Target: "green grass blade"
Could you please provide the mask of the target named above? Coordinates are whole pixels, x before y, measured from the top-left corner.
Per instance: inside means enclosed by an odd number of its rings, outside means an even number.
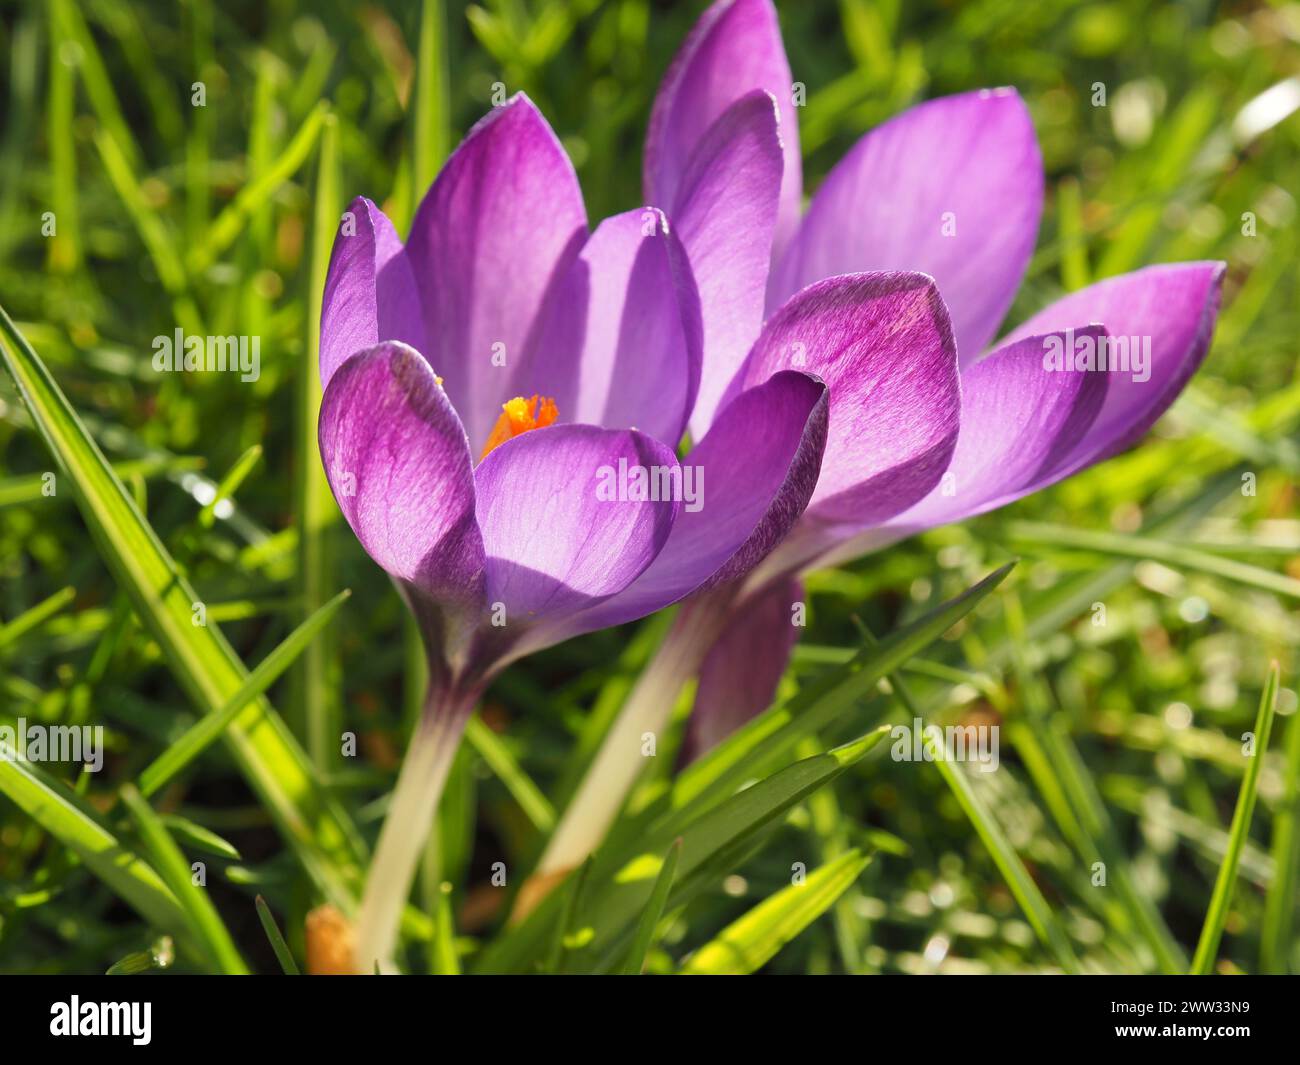
[[[268,51],[259,50],[252,61],[254,80],[246,150],[246,181],[253,182],[263,173],[273,160],[276,140],[276,89],[279,68]],[[246,330],[250,335],[260,334],[266,326],[269,302],[259,286],[253,263],[264,263],[274,258],[273,235],[275,204],[268,199],[256,208],[248,224],[248,234],[237,260],[248,264],[243,293],[243,313],[248,323]]]
[[[139,168],[141,155],[125,119],[102,57],[75,0],[52,0],[51,9],[53,26],[57,30],[59,41],[73,43],[78,51],[79,74],[89,100],[100,122],[122,146],[125,155],[132,168]]]
[[[1300,581],[1259,567],[1183,545],[1145,537],[1133,536],[1055,525],[1014,522],[1009,524],[1008,531],[1012,539],[1049,545],[1055,548],[1071,548],[1136,559],[1146,559],[1188,569],[1295,599],[1300,599]]]
[[[213,17],[210,0],[190,0],[185,6],[185,26],[190,44],[190,69],[194,72],[184,85],[185,104],[189,109],[184,161],[186,218],[185,233],[188,246],[193,247],[207,226],[210,215],[212,145],[215,123],[214,110],[217,102],[210,97],[215,86],[213,75],[217,73],[213,51]],[[202,104],[195,104],[195,84],[202,84],[205,98]]]
[[[1186,968],[1186,958],[1151,898],[1135,881],[1104,804],[1078,750],[1066,729],[1052,723],[1043,725],[1036,733],[1070,811],[1076,812],[1086,849],[1078,848],[1080,855],[1099,856],[1106,866],[1110,880],[1134,925],[1147,940],[1162,971],[1169,975],[1182,973]]]
[[[550,833],[556,820],[554,808],[527,774],[501,739],[476,714],[466,726],[465,738],[493,772],[502,782],[533,825],[541,834]]]
[[[158,643],[178,682],[201,710],[208,714],[227,704],[248,678],[246,669],[214,624],[194,625],[196,596],[121,484],[41,360],[0,307],[0,347],[6,367],[44,441],[73,486],[78,505],[102,556]],[[351,909],[359,875],[360,843],[344,814],[322,789],[304,755],[268,702],[263,699],[247,707],[224,733],[238,764],[321,891],[340,908]]]
[[[178,774],[226,731],[252,701],[260,696],[277,680],[318,633],[330,622],[350,596],[350,590],[344,590],[320,608],[297,628],[258,665],[237,691],[221,709],[202,718],[141,773],[138,784],[141,794],[150,797]]]
[[[312,151],[328,114],[328,104],[322,100],[311,113],[283,151],[257,178],[242,189],[231,203],[218,214],[189,255],[187,264],[192,274],[201,274],[235,241],[253,216],[304,163]]]
[[[973,787],[964,769],[937,750],[932,739],[923,732],[924,741],[936,754],[933,763],[982,841],[1034,931],[1068,973],[1077,973],[1080,968],[1068,937],[994,815]],[[900,675],[894,672],[888,679],[899,702],[915,720],[923,720],[923,714]],[[863,633],[870,642],[873,638],[870,633]]]
[[[157,130],[169,147],[176,148],[183,142],[185,129],[180,110],[180,98],[173,83],[158,62],[158,58],[145,34],[142,19],[149,17],[128,5],[119,4],[112,0],[92,0],[88,5],[89,13],[113,39],[120,49],[149,104]]]
[[[630,924],[644,913],[663,863],[662,856],[678,836],[683,842],[671,898],[679,898],[699,889],[705,872],[734,859],[758,836],[801,800],[857,763],[884,738],[887,730],[881,728],[849,744],[787,766],[742,791],[706,808],[704,801],[674,812],[633,847],[596,855],[588,923],[596,932],[591,951],[617,951],[611,962],[616,967],[626,955],[626,938]],[[510,935],[496,941],[479,957],[475,970],[489,973],[518,971],[545,950],[567,892],[554,889]]]
[[[23,148],[29,144],[40,116],[41,28],[46,20],[43,12],[31,9],[10,21],[6,42],[8,53],[8,79],[5,85],[7,100],[4,137],[0,142],[0,257],[7,257],[10,250],[23,236],[15,219],[30,158]],[[57,118],[47,113],[47,129],[54,129]],[[54,88],[51,83],[50,104],[54,102]],[[65,135],[71,137],[70,128]]]
[[[1158,143],[1153,145],[1143,179],[1143,187],[1147,198],[1139,203],[1109,236],[1095,274],[1102,278],[1132,270],[1141,262],[1144,252],[1158,230],[1169,199],[1186,179],[1211,130],[1220,108],[1221,95],[1205,85],[1189,92],[1161,121]]]
[[[1218,443],[1254,463],[1273,464],[1292,474],[1300,473],[1300,446],[1288,435],[1258,431],[1246,419],[1230,409],[1225,409],[1216,397],[1199,388],[1193,380],[1179,398],[1176,408],[1178,418],[1196,430],[1211,437]],[[1218,342],[1226,347],[1232,344],[1224,337],[1218,337]],[[1240,308],[1240,297],[1233,302],[1233,310]],[[1250,281],[1255,282],[1256,273],[1252,273]]]
[[[174,945],[170,936],[162,936],[152,944],[149,949],[131,953],[112,965],[104,974],[110,976],[127,976],[168,969],[174,961],[175,955]]]
[[[1086,287],[1090,281],[1086,228],[1083,218],[1083,205],[1079,182],[1073,178],[1064,178],[1059,182],[1057,199],[1059,226],[1058,240],[1061,251],[1061,282],[1066,291],[1075,291]]]
[[[197,520],[200,528],[211,528],[215,521],[215,511],[222,502],[233,502],[233,496],[253,469],[262,454],[261,444],[255,444],[246,450],[236,461],[226,475],[219,483],[213,497],[201,510]]]
[[[991,812],[974,790],[964,770],[958,765],[940,757],[934,763],[988,850],[1008,886],[1035,932],[1067,972],[1078,973],[1079,966],[1066,934],[1040,891]]]
[[[436,897],[433,904],[435,929],[431,947],[430,975],[460,975],[460,964],[455,939],[454,915],[452,901],[452,885],[445,881],[438,885]]]
[[[426,909],[432,912],[443,882],[460,883],[465,879],[474,846],[478,814],[478,758],[468,744],[463,744],[456,752],[438,808],[434,829],[430,834],[422,864],[422,893],[426,900]]]
[[[656,939],[656,933],[666,905],[673,883],[682,847],[682,842],[679,836],[673,843],[665,856],[649,899],[639,921],[632,945],[622,969],[623,975],[639,975],[643,973],[646,958]]]
[[[1027,638],[1034,641],[1048,639],[1089,609],[1091,603],[1104,599],[1129,581],[1137,562],[1126,559],[1108,564],[1097,571],[1058,581],[1053,587],[1026,595],[1024,635],[1004,631],[996,632],[997,622],[989,621],[989,627],[995,630],[986,642],[985,660],[980,665],[986,669],[1007,666],[1013,662],[1017,646]],[[1184,535],[1191,531],[1231,494],[1239,492],[1244,466],[1236,465],[1209,477],[1199,492],[1168,507],[1152,509],[1149,531],[1167,536]]]
[[[970,612],[1003,581],[1015,563],[1001,567],[958,596],[856,655],[851,662],[788,701],[759,715],[692,764],[678,776],[673,793],[674,805],[688,804],[704,793],[719,794],[739,786],[747,778],[792,750],[802,737],[816,733],[873,690],[880,680],[930,644]]]
[[[264,931],[284,975],[300,975],[300,971],[268,905],[262,895],[258,894],[255,898],[255,906]]]
[[[1146,939],[1162,972],[1170,976],[1186,972],[1187,960],[1149,894],[1140,889],[1130,872],[1130,865],[1100,794],[1067,728],[1057,719],[1048,718],[1048,708],[1053,697],[1045,681],[1025,662],[1024,648],[1030,645],[1024,633],[1024,617],[1019,597],[1011,594],[1006,598],[1008,627],[1014,639],[1012,661],[1025,713],[1024,723],[1010,729],[1020,755],[1055,819],[1081,859],[1089,865],[1099,857],[1105,864],[1122,913]]]
[[[297,465],[294,478],[295,509],[298,544],[296,582],[304,620],[325,603],[331,586],[326,533],[339,514],[318,455],[317,426],[322,393],[319,369],[320,323],[324,288],[333,241],[339,225],[341,211],[338,154],[338,120],[329,114],[322,124],[308,272],[306,357],[299,368],[296,386],[296,443]],[[293,673],[291,719],[313,762],[323,772],[336,764],[341,727],[337,691],[338,664],[328,634],[306,648]]]
[[[594,862],[590,855],[569,878],[563,892],[565,901],[561,918],[556,924],[550,949],[542,971],[549,974],[561,973],[563,964],[569,951],[580,946],[579,939],[581,931],[576,924],[585,899],[585,892]]]
[[[744,842],[756,831],[860,761],[886,737],[888,729],[882,726],[853,741],[819,755],[799,760],[718,803],[709,796],[701,796],[683,807],[671,810],[665,818],[654,826],[647,844],[656,856],[678,835],[683,839],[683,857],[678,879],[681,883],[708,858]]]
[[[414,198],[418,200],[431,185],[447,153],[450,138],[448,105],[449,83],[446,59],[446,23],[442,0],[423,0],[420,24],[414,106],[414,149],[412,153]]]
[[[226,975],[247,975],[249,971],[222,920],[207,895],[206,890],[193,882],[190,864],[168,832],[162,821],[133,786],[125,785],[121,792],[122,800],[132,816],[160,876],[180,902],[190,918],[190,926],[216,969]]]
[[[0,755],[0,791],[47,832],[80,858],[83,863],[118,896],[157,928],[187,935],[187,918],[177,899],[156,872],[140,857],[127,848],[103,822],[88,802],[38,767],[17,757],[6,748]]]
[[[1208,975],[1213,969],[1236,882],[1238,867],[1248,834],[1256,800],[1260,772],[1267,749],[1276,707],[1280,670],[1276,661],[1271,668],[1262,695],[1254,727],[1254,747],[1245,770],[1229,834],[1228,851],[1219,869],[1210,903],[1192,962],[1191,973],[1195,975]]]
[[[233,861],[241,861],[241,855],[233,845],[217,834],[185,817],[175,814],[165,814],[160,817],[164,825],[176,839],[197,849]]]
[[[125,482],[134,477],[147,478],[196,470],[202,467],[202,460],[194,457],[170,457],[127,460],[113,464],[112,468],[119,479]],[[48,488],[45,474],[15,476],[0,480],[0,508],[38,501],[52,502],[60,497],[47,495]]]
[[[189,290],[189,284],[175,238],[163,217],[149,205],[120,141],[107,129],[96,130],[94,141],[106,173],[128,214],[153,264],[163,288],[171,298],[178,323],[188,334],[201,336],[206,333],[199,311]]]
[[[811,795],[807,802],[809,825],[823,864],[837,859],[851,849],[850,839],[868,837],[874,849],[880,849],[884,842],[882,834],[868,830],[861,831],[853,818],[846,817],[844,809],[833,788],[824,788]],[[855,885],[843,894],[831,908],[836,949],[845,972],[849,974],[864,974],[880,970],[879,966],[866,959],[871,934],[870,926],[863,909],[869,906],[866,897]],[[799,744],[801,757],[814,752],[825,745],[818,737],[809,737]],[[910,848],[899,839],[903,856],[910,855]],[[891,855],[900,853],[893,847],[887,847]]]
[[[76,591],[71,587],[65,587],[0,627],[0,649],[10,645],[54,616],[75,599]]]
[[[1264,973],[1285,974],[1288,970],[1293,941],[1294,919],[1298,899],[1297,884],[1300,879],[1300,752],[1300,716],[1294,716],[1287,729],[1285,756],[1286,762],[1283,790],[1274,818],[1271,852],[1275,874],[1267,892],[1261,932],[1261,968]]]
[[[76,152],[74,134],[76,76],[72,58],[65,46],[67,42],[59,28],[58,9],[52,6],[50,13],[49,96],[47,110],[47,132],[50,160],[50,203],[53,215],[54,231],[50,239],[47,261],[49,269],[55,273],[73,273],[82,265]]]
[[[872,858],[853,849],[812,872],[803,883],[790,885],[758,905],[730,925],[713,940],[693,953],[680,968],[680,975],[746,975],[755,972],[832,906],[854,883]]]

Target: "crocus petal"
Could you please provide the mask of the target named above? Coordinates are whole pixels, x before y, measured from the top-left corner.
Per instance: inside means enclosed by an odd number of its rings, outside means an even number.
[[[662,206],[675,218],[674,205],[693,154],[711,126],[731,105],[757,88],[772,94],[779,108],[783,174],[780,184],[780,210],[776,242],[782,248],[797,224],[801,208],[802,176],[796,112],[793,103],[791,74],[772,0],[718,0],[703,14],[670,65],[657,94],[647,133],[644,161],[644,188],[647,201]]]
[[[1005,345],[962,373],[961,427],[953,457],[938,486],[925,499],[889,523],[889,527],[911,531],[956,521],[999,507],[1060,479],[1061,462],[1084,438],[1099,413],[1107,393],[1108,375],[1097,371],[1059,370],[1045,366],[1044,353],[1069,340],[1086,337],[1095,343],[1107,334],[1102,326],[1088,326],[1066,333],[1030,337]]]
[[[949,461],[957,435],[959,415],[959,384],[952,333],[944,303],[931,279],[921,274],[899,272],[852,275],[828,279],[801,291],[769,319],[739,378],[740,387],[749,387],[781,369],[796,368],[818,375],[830,388],[829,433],[821,475],[807,514],[819,520],[874,524],[891,517],[922,498],[937,481]]]
[[[673,450],[641,433],[577,425],[558,425],[517,436],[492,451],[477,467],[478,516],[487,555],[488,599],[504,608],[502,640],[516,649],[534,649],[570,634],[559,624],[568,616],[622,591],[651,564],[666,542],[681,504],[673,500],[638,498],[634,489],[619,492],[620,470],[672,470],[678,465]]]
[[[414,278],[399,238],[390,220],[366,197],[356,197],[343,215],[331,254],[322,303],[319,367],[323,386],[327,385],[335,372],[352,354],[386,340],[398,340],[420,349],[423,342],[423,321]]]
[[[745,575],[783,539],[805,508],[816,483],[827,433],[827,389],[821,382],[798,372],[781,372],[762,385],[740,395],[723,409],[711,430],[683,461],[683,484],[691,486],[693,498],[686,499],[666,545],[650,567],[621,594],[575,619],[574,631],[589,631],[642,617],[692,593]]]
[[[707,431],[724,393],[761,329],[782,165],[773,99],[758,89],[737,101],[704,133],[681,180],[668,214],[686,249],[699,290],[703,319],[705,360],[698,399],[690,424],[697,440]]]
[[[736,611],[728,628],[711,648],[698,675],[698,685],[685,746],[688,757],[701,755],[772,704],[780,678],[784,673],[801,630],[794,620],[793,607],[803,602],[803,585],[797,580],[787,579],[776,582]]]
[[[634,427],[673,445],[683,434],[699,386],[702,346],[699,299],[685,251],[660,211],[645,207],[602,221],[547,302],[527,364],[516,378],[520,395],[542,394],[555,398],[562,420],[615,428]]]
[[[522,361],[534,322],[548,290],[586,238],[586,218],[580,188],[571,163],[551,128],[526,95],[518,94],[480,120],[451,157],[416,212],[407,249],[421,296],[428,340],[424,353],[444,378],[444,384],[476,448],[483,445],[506,400],[519,393],[513,387],[513,372]]]
[[[981,91],[933,100],[917,106],[865,135],[833,170],[816,193],[800,229],[773,274],[769,305],[774,307],[801,288],[822,278],[853,272],[905,269],[925,272],[934,278],[949,308],[963,366],[973,361],[992,339],[1019,286],[1034,245],[1042,207],[1043,171],[1034,130],[1026,107],[1014,89]]]
[[[1087,435],[1067,458],[1068,472],[1118,453],[1138,440],[1171,404],[1202,362],[1209,347],[1220,304],[1224,264],[1220,262],[1193,262],[1153,266],[1099,282],[1069,295],[1043,310],[1013,332],[1007,342],[1069,328],[1085,321],[1104,324],[1113,352],[1117,340],[1124,340],[1129,354],[1149,345],[1149,361],[1144,374],[1109,372],[1109,386],[1102,409]]]
[[[367,552],[390,575],[427,593],[430,597],[470,608],[481,601],[485,560],[483,542],[475,518],[475,489],[472,461],[465,430],[426,360],[414,348],[388,341],[354,355],[334,373],[323,395],[319,424],[319,444],[327,478],[344,516]]]

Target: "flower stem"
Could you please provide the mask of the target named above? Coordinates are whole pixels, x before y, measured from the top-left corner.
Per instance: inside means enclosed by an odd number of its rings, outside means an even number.
[[[377,963],[381,971],[394,971],[393,955],[401,917],[463,729],[476,700],[432,689],[411,739],[368,872],[365,889],[357,921],[353,954],[354,970],[360,973],[373,973]]]
[[[698,672],[726,615],[707,599],[684,605],[654,656],[642,672],[551,837],[531,879],[520,894],[515,916],[521,918],[572,868],[580,864],[598,847],[646,763],[642,750],[644,733],[661,733],[686,682]]]

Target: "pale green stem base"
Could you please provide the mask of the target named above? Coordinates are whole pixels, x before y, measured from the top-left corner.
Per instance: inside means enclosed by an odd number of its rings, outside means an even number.
[[[353,959],[357,973],[373,974],[377,963],[381,972],[396,972],[393,956],[401,918],[446,780],[472,705],[452,699],[435,705],[432,696],[414,730],[371,863],[355,931]]]

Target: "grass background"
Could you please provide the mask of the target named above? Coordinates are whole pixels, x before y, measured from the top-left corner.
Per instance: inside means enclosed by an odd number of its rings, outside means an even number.
[[[862,642],[854,617],[882,635],[1014,556],[1023,560],[1004,586],[906,671],[915,696],[939,722],[1002,723],[1002,770],[969,777],[983,815],[1004,833],[1086,969],[1126,972],[1185,967],[1203,926],[1247,761],[1241,754],[1273,658],[1283,666],[1277,718],[1216,964],[1223,971],[1300,970],[1295,930],[1299,738],[1295,686],[1300,561],[1295,191],[1300,119],[1258,131],[1242,108],[1271,86],[1300,76],[1300,4],[917,2],[778,2],[795,79],[808,86],[800,131],[810,189],[865,130],[920,98],[1004,83],[1019,87],[1034,115],[1050,183],[1037,252],[1009,323],[1069,289],[1151,262],[1220,257],[1230,264],[1215,346],[1187,394],[1140,448],[1027,501],[810,580],[811,622],[784,686],[788,692],[846,658]],[[702,5],[641,0],[446,0],[422,42],[419,3],[0,2],[0,300],[35,347],[245,663],[257,664],[314,608],[345,586],[354,592],[331,627],[270,692],[332,794],[372,836],[399,761],[419,685],[400,601],[321,495],[308,374],[322,267],[339,211],[358,192],[375,198],[403,225],[441,157],[491,104],[495,85],[531,94],[574,157],[593,221],[639,203],[640,146],[656,83]],[[1026,920],[982,838],[935,767],[873,757],[797,808],[762,850],[670,918],[649,967],[661,970],[789,880],[792,862],[813,867],[857,845],[876,857],[830,912],[767,965],[776,972],[1025,972],[1059,964]],[[0,379],[0,720],[104,724],[110,750],[104,771],[78,785],[101,809],[192,724],[197,714],[95,549],[66,485],[41,493],[51,461],[8,377]],[[448,880],[464,952],[498,926],[502,893],[488,881],[494,861],[522,873],[664,623],[658,619],[573,641],[514,666],[493,689],[459,758],[417,899]],[[209,896],[253,969],[276,968],[252,901],[263,893],[297,953],[316,890],[223,749],[213,746],[154,797],[189,859],[207,863]],[[150,948],[159,935],[9,800],[0,796],[0,971],[98,972]],[[176,329],[261,337],[261,379],[154,373],[152,340]],[[910,714],[881,694],[819,737],[823,746]],[[672,768],[667,751],[634,802],[649,802]],[[203,511],[233,468],[233,501]],[[357,733],[359,757],[340,756],[340,730]],[[206,107],[191,106],[193,83],[205,84]]]

